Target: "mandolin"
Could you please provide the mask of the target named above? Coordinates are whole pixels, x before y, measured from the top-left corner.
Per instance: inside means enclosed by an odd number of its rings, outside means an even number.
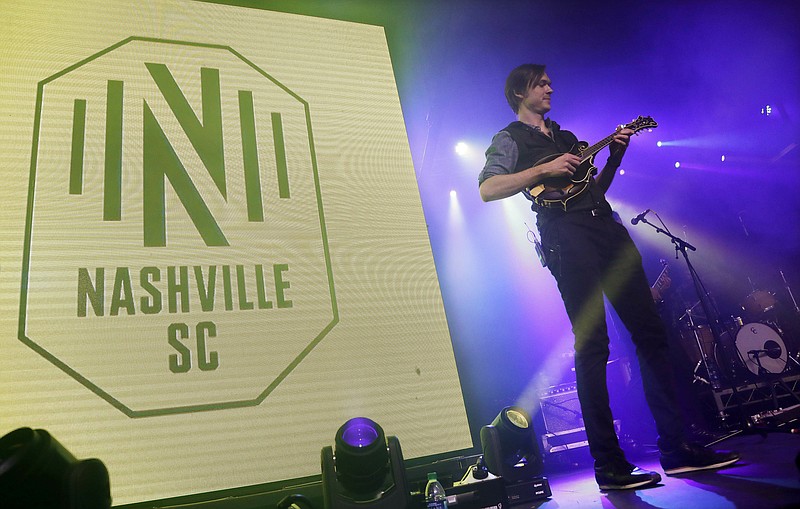
[[[623,129],[631,129],[636,134],[643,130],[655,128],[659,125],[649,116],[645,117],[640,116],[631,122],[625,125],[618,126],[615,131],[590,147],[587,143],[581,143],[573,147],[569,152],[581,157],[581,162],[571,177],[548,178],[527,190],[534,202],[541,206],[550,207],[561,205],[566,212],[569,201],[582,193],[586,189],[591,178],[597,173],[597,169],[594,165],[594,158],[599,151],[612,143],[615,135]],[[546,163],[560,157],[564,153],[557,153],[545,157],[536,162],[534,166]]]

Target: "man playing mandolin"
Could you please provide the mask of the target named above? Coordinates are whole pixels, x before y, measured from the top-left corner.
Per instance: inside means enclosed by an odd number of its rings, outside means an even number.
[[[521,193],[531,200],[541,238],[545,263],[555,278],[575,335],[575,368],[578,394],[591,454],[595,461],[595,476],[600,489],[627,489],[656,484],[662,479],[658,473],[645,471],[628,462],[619,444],[610,407],[606,376],[609,347],[603,297],[604,293],[631,334],[641,369],[645,396],[656,423],[661,465],[667,475],[723,467],[738,462],[739,454],[713,451],[687,442],[672,381],[666,330],[657,312],[638,251],[624,226],[615,220],[605,194],[612,182],[633,133],[657,125],[648,118],[641,118],[617,130],[604,140],[590,147],[546,117],[551,108],[552,84],[543,65],[526,64],[513,69],[506,80],[505,96],[518,118],[495,135],[486,153],[486,163],[479,177],[481,199],[487,202]],[[593,164],[594,154],[606,146],[610,146],[610,156],[597,177]]]

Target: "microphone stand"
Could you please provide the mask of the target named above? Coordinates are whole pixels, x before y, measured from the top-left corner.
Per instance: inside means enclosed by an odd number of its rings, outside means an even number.
[[[721,325],[718,312],[710,296],[706,290],[696,270],[690,261],[687,250],[696,251],[696,247],[669,232],[665,224],[662,228],[648,221],[644,216],[634,218],[652,227],[656,232],[667,236],[675,247],[677,258],[678,252],[682,254],[693,282],[694,288],[700,304],[707,319],[715,345],[719,345],[725,354],[727,360],[731,358],[728,351],[728,347],[721,341]],[[753,429],[751,422],[745,418],[741,398],[737,389],[737,377],[732,365],[729,375],[729,387],[740,415],[739,428],[707,445],[712,445],[726,439]],[[710,379],[717,378],[712,383],[712,390],[716,391],[722,388],[718,378],[719,370],[715,360],[709,359],[702,348],[700,340],[695,331],[695,338]],[[728,417],[723,408],[719,408],[718,417],[724,426],[727,422]],[[764,430],[758,430],[758,432],[764,434]],[[736,355],[742,356],[736,351]]]

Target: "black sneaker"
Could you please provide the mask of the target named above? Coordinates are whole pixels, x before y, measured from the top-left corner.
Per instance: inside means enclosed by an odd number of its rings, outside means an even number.
[[[687,443],[683,443],[671,451],[661,451],[660,460],[661,465],[666,475],[675,475],[695,471],[720,468],[734,464],[740,459],[740,455],[736,452],[724,451],[715,451],[696,444]]]
[[[620,490],[637,488],[656,484],[661,481],[661,477],[658,473],[644,470],[624,460],[620,460],[601,467],[595,467],[595,478],[600,489],[603,490]]]

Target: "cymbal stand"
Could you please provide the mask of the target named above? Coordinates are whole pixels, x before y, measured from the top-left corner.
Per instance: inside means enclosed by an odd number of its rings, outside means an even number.
[[[782,270],[779,270],[780,275],[782,280],[784,284],[784,287],[792,302],[793,307],[796,314],[800,317],[800,307],[794,296],[790,286],[788,283]],[[788,357],[793,363],[800,367],[800,361],[794,356],[789,353]],[[796,355],[800,356],[800,351]]]
[[[784,286],[793,304],[794,310],[797,314],[800,314],[800,307],[797,302],[789,285],[782,270],[779,270]]]

